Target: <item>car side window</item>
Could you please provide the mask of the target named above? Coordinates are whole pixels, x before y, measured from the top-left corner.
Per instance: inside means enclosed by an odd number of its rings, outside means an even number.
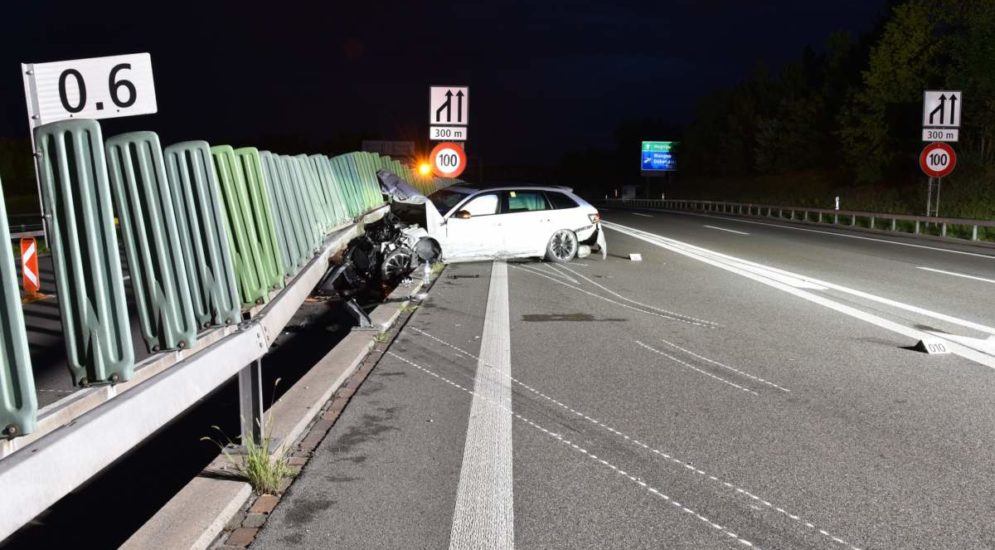
[[[510,191],[505,191],[505,204],[504,213],[512,213],[534,211],[541,211],[550,209],[544,195],[541,191],[527,190],[512,190]]]
[[[492,215],[497,213],[498,203],[498,196],[494,193],[488,193],[474,198],[459,209],[465,210],[475,217],[477,216]]]
[[[552,205],[554,209],[566,209],[578,207],[578,205],[574,199],[560,192],[547,192],[546,195],[549,201]]]

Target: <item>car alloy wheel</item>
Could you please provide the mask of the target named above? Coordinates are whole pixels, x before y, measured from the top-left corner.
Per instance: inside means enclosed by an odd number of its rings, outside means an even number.
[[[555,232],[551,238],[547,250],[547,258],[556,262],[568,262],[573,259],[577,252],[578,246],[578,242],[575,232],[566,229],[562,229]]]

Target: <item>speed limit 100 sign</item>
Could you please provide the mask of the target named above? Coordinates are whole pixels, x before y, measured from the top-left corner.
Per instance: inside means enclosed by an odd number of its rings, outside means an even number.
[[[932,177],[944,177],[950,174],[956,166],[957,159],[956,154],[952,147],[946,143],[938,142],[927,145],[920,154],[920,164],[921,168],[926,175]]]
[[[31,127],[71,118],[100,119],[157,113],[157,107],[150,55],[146,53],[33,64],[21,64]]]
[[[434,147],[431,153],[431,161],[433,172],[436,176],[440,177],[455,178],[462,174],[466,166],[466,155],[461,145],[451,142],[443,142]]]

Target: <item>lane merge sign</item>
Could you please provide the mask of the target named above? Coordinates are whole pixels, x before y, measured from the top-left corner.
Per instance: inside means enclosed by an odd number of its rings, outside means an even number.
[[[952,173],[956,165],[957,159],[955,151],[950,145],[940,142],[928,144],[922,151],[919,158],[921,170],[930,177],[942,178]]]
[[[923,141],[940,142],[956,142],[959,138],[959,128],[961,124],[962,96],[961,91],[942,90],[924,91],[922,124],[923,128],[922,135]]]
[[[464,126],[468,125],[469,88],[465,86],[430,86],[430,125],[455,125]]]
[[[430,156],[433,173],[438,177],[451,178],[455,178],[462,174],[466,167],[467,161],[463,148],[460,144],[452,142],[444,142],[435,146]]]

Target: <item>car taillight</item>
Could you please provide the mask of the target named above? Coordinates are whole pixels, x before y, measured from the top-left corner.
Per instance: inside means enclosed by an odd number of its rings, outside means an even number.
[[[600,214],[596,212],[597,213],[589,214],[589,218],[592,224],[594,223],[598,223],[600,220]]]

